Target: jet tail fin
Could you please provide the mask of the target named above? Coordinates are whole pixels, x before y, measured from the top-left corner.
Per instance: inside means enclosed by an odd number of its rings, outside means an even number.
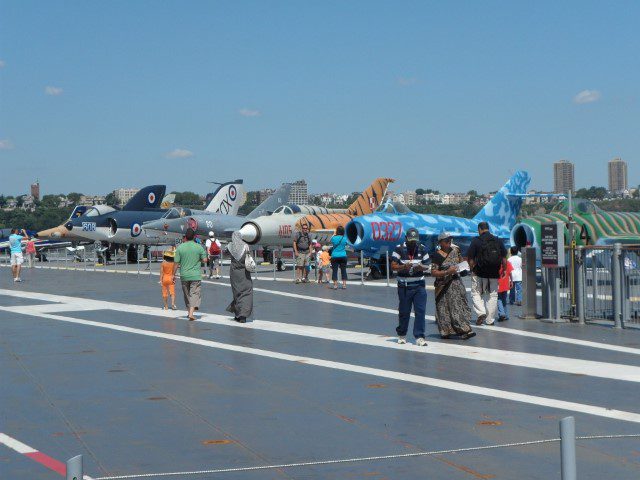
[[[374,212],[382,202],[385,196],[389,183],[392,183],[396,180],[389,178],[381,178],[376,179],[365,191],[361,193],[353,203],[347,208],[347,213],[354,216],[366,215]]]
[[[209,201],[204,211],[219,213],[229,215],[237,215],[239,209],[244,203],[246,199],[246,193],[244,188],[242,179],[236,180],[220,184],[214,193],[208,196]]]
[[[286,204],[288,201],[292,185],[288,183],[284,183],[281,187],[246,216],[247,219],[255,218],[272,213],[276,209],[280,206]]]
[[[484,221],[495,227],[504,227],[510,229],[515,225],[523,200],[522,194],[525,194],[529,185],[531,179],[528,173],[524,171],[517,171],[507,182],[482,209],[473,219],[479,222]]]
[[[150,208],[159,208],[159,207],[166,192],[166,185],[152,185],[140,189],[125,205],[122,209],[124,211],[139,211]]]

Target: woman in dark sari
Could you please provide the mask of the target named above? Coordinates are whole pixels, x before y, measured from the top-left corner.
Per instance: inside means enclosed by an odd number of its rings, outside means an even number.
[[[458,247],[452,244],[452,236],[444,231],[438,238],[440,249],[435,252],[432,259],[432,270],[431,275],[436,278],[434,282],[436,302],[436,321],[442,338],[447,339],[454,335],[459,335],[462,339],[466,340],[476,335],[472,330],[470,324],[471,310],[467,302],[466,290],[458,272],[457,265],[463,261]]]
[[[244,324],[247,318],[252,314],[253,302],[253,289],[251,275],[249,271],[245,268],[245,258],[249,253],[249,246],[242,240],[239,230],[232,233],[232,239],[227,248],[231,258],[230,271],[230,281],[233,295],[233,299],[226,310],[234,315],[234,320]]]

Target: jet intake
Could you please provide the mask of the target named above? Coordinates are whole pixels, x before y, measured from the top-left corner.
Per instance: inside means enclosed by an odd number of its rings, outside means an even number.
[[[108,218],[107,220],[109,228],[108,235],[110,238],[115,236],[117,232],[118,228],[117,221],[113,218]]]
[[[536,241],[535,233],[533,229],[530,225],[523,223],[519,223],[514,226],[511,232],[511,245],[515,246],[519,249],[529,246],[535,246],[537,242]]]

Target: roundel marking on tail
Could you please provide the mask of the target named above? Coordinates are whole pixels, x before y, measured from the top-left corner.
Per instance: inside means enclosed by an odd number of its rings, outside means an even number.
[[[156,196],[154,192],[149,192],[147,199],[149,204],[151,205],[155,203],[156,199]]]

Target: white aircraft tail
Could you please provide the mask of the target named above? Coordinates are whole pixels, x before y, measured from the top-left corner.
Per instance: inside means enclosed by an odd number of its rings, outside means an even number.
[[[216,191],[212,194],[211,198],[204,211],[219,213],[229,215],[237,215],[240,207],[245,203],[246,198],[246,193],[243,184],[243,180],[240,179],[220,184]]]

